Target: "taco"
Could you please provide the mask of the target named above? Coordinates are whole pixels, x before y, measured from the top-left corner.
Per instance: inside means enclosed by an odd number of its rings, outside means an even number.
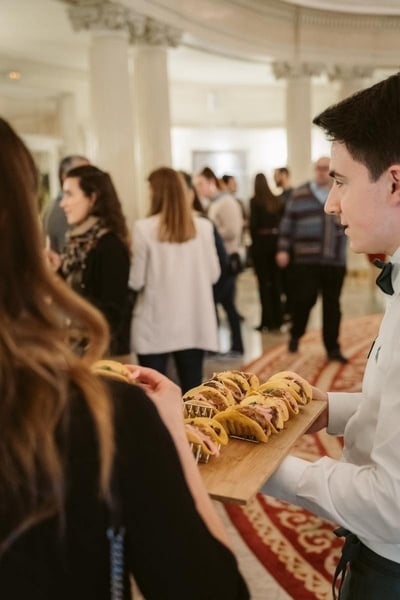
[[[297,401],[295,396],[293,395],[288,387],[286,382],[272,381],[269,380],[263,384],[259,387],[258,392],[263,394],[272,395],[277,398],[281,398],[285,403],[288,409],[290,415],[295,415],[299,413],[299,405]]]
[[[284,411],[281,405],[277,404],[271,397],[268,397],[260,393],[255,392],[245,397],[241,402],[241,406],[255,406],[255,405],[264,407],[266,412],[269,416],[272,429],[276,434],[284,428]],[[285,405],[286,411],[287,413],[287,409]]]
[[[117,361],[109,359],[103,359],[95,362],[92,366],[92,371],[97,374],[112,379],[129,383],[133,383],[133,380],[127,367],[121,363]]]
[[[244,393],[238,384],[234,381],[228,377],[223,375],[223,373],[214,373],[211,380],[214,381],[218,381],[224,385],[231,393],[235,403],[239,403],[242,399],[244,397]]]
[[[268,381],[275,381],[286,382],[289,384],[291,391],[293,391],[297,400],[299,404],[304,405],[308,403],[312,400],[312,388],[309,382],[298,374],[294,372],[290,371],[282,371],[273,375]]]
[[[194,425],[185,422],[185,430],[187,438],[197,459],[201,460],[209,456],[219,456],[219,444],[214,441],[209,435]]]
[[[198,386],[189,390],[184,394],[183,399],[185,401],[196,401],[204,402],[213,407],[218,411],[224,410],[235,403],[231,393],[221,382],[209,380]]]
[[[269,412],[267,415],[266,407],[259,405],[255,405],[243,406],[239,405],[234,407],[231,407],[215,416],[215,420],[220,422],[230,436],[236,436],[262,442],[267,442],[272,433],[271,418]]]
[[[225,371],[218,373],[218,377],[223,381],[229,380],[236,384],[241,391],[243,396],[252,390],[256,390],[259,385],[259,381],[258,377],[254,374],[237,370],[233,370],[229,371]]]
[[[202,417],[194,417],[192,418],[186,418],[184,422],[187,424],[194,426],[205,434],[209,436],[216,444],[225,445],[228,443],[228,437],[226,432],[221,423],[212,418]]]
[[[290,414],[288,406],[284,399],[278,394],[271,393],[267,392],[258,392],[258,394],[261,394],[264,400],[267,405],[277,406],[279,408],[283,421],[286,422],[290,418]],[[281,390],[278,391],[281,392]]]

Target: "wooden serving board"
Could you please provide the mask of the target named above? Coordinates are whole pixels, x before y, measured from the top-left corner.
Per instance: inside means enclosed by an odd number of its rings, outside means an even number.
[[[208,493],[213,498],[225,502],[231,502],[239,504],[246,504],[259,490],[276,469],[289,452],[291,448],[323,411],[326,405],[325,401],[313,401],[300,408],[300,413],[294,416],[285,423],[285,429],[278,433],[272,435],[267,443],[256,443],[234,439],[230,439],[226,446],[221,447],[221,452],[219,458],[211,457],[207,464],[199,464],[199,468]]]

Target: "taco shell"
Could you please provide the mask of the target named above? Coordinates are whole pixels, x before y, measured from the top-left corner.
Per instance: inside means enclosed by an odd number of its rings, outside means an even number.
[[[184,423],[194,426],[202,431],[207,435],[217,444],[226,445],[228,442],[228,436],[226,432],[221,423],[216,420],[212,418],[202,417],[190,417],[185,419]]]
[[[227,435],[253,439],[260,442],[267,442],[272,432],[271,426],[266,424],[266,431],[254,420],[248,416],[240,412],[240,407],[231,407],[215,416],[215,420],[219,421],[223,426],[228,434]]]
[[[92,371],[97,374],[114,380],[121,381],[128,383],[134,382],[130,376],[130,370],[124,365],[120,362],[109,359],[103,359],[95,362],[92,366]]]

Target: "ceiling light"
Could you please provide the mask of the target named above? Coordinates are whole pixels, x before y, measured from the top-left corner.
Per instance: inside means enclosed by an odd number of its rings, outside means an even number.
[[[16,70],[10,70],[7,75],[9,79],[14,80],[19,80],[21,77],[21,72],[20,72]]]

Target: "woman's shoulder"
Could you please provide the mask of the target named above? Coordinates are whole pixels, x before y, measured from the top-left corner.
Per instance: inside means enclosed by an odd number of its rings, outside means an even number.
[[[198,215],[194,215],[194,221],[197,232],[198,231],[206,233],[209,233],[213,234],[213,223],[206,217]]]
[[[140,234],[146,236],[146,238],[153,233],[156,234],[157,230],[158,232],[159,215],[151,215],[151,216],[139,219],[136,220],[133,225],[133,232],[134,236]]]
[[[135,220],[134,224],[134,228],[141,229],[145,229],[150,228],[154,226],[158,223],[159,219],[159,215],[157,214]]]
[[[98,239],[97,243],[93,249],[94,252],[100,255],[105,254],[117,254],[121,256],[127,256],[129,259],[129,251],[124,242],[112,231],[107,231]]]
[[[110,394],[114,416],[116,431],[129,437],[133,434],[138,438],[147,439],[147,437],[156,431],[165,429],[154,404],[142,389],[138,385],[109,380],[106,382],[109,387]]]

